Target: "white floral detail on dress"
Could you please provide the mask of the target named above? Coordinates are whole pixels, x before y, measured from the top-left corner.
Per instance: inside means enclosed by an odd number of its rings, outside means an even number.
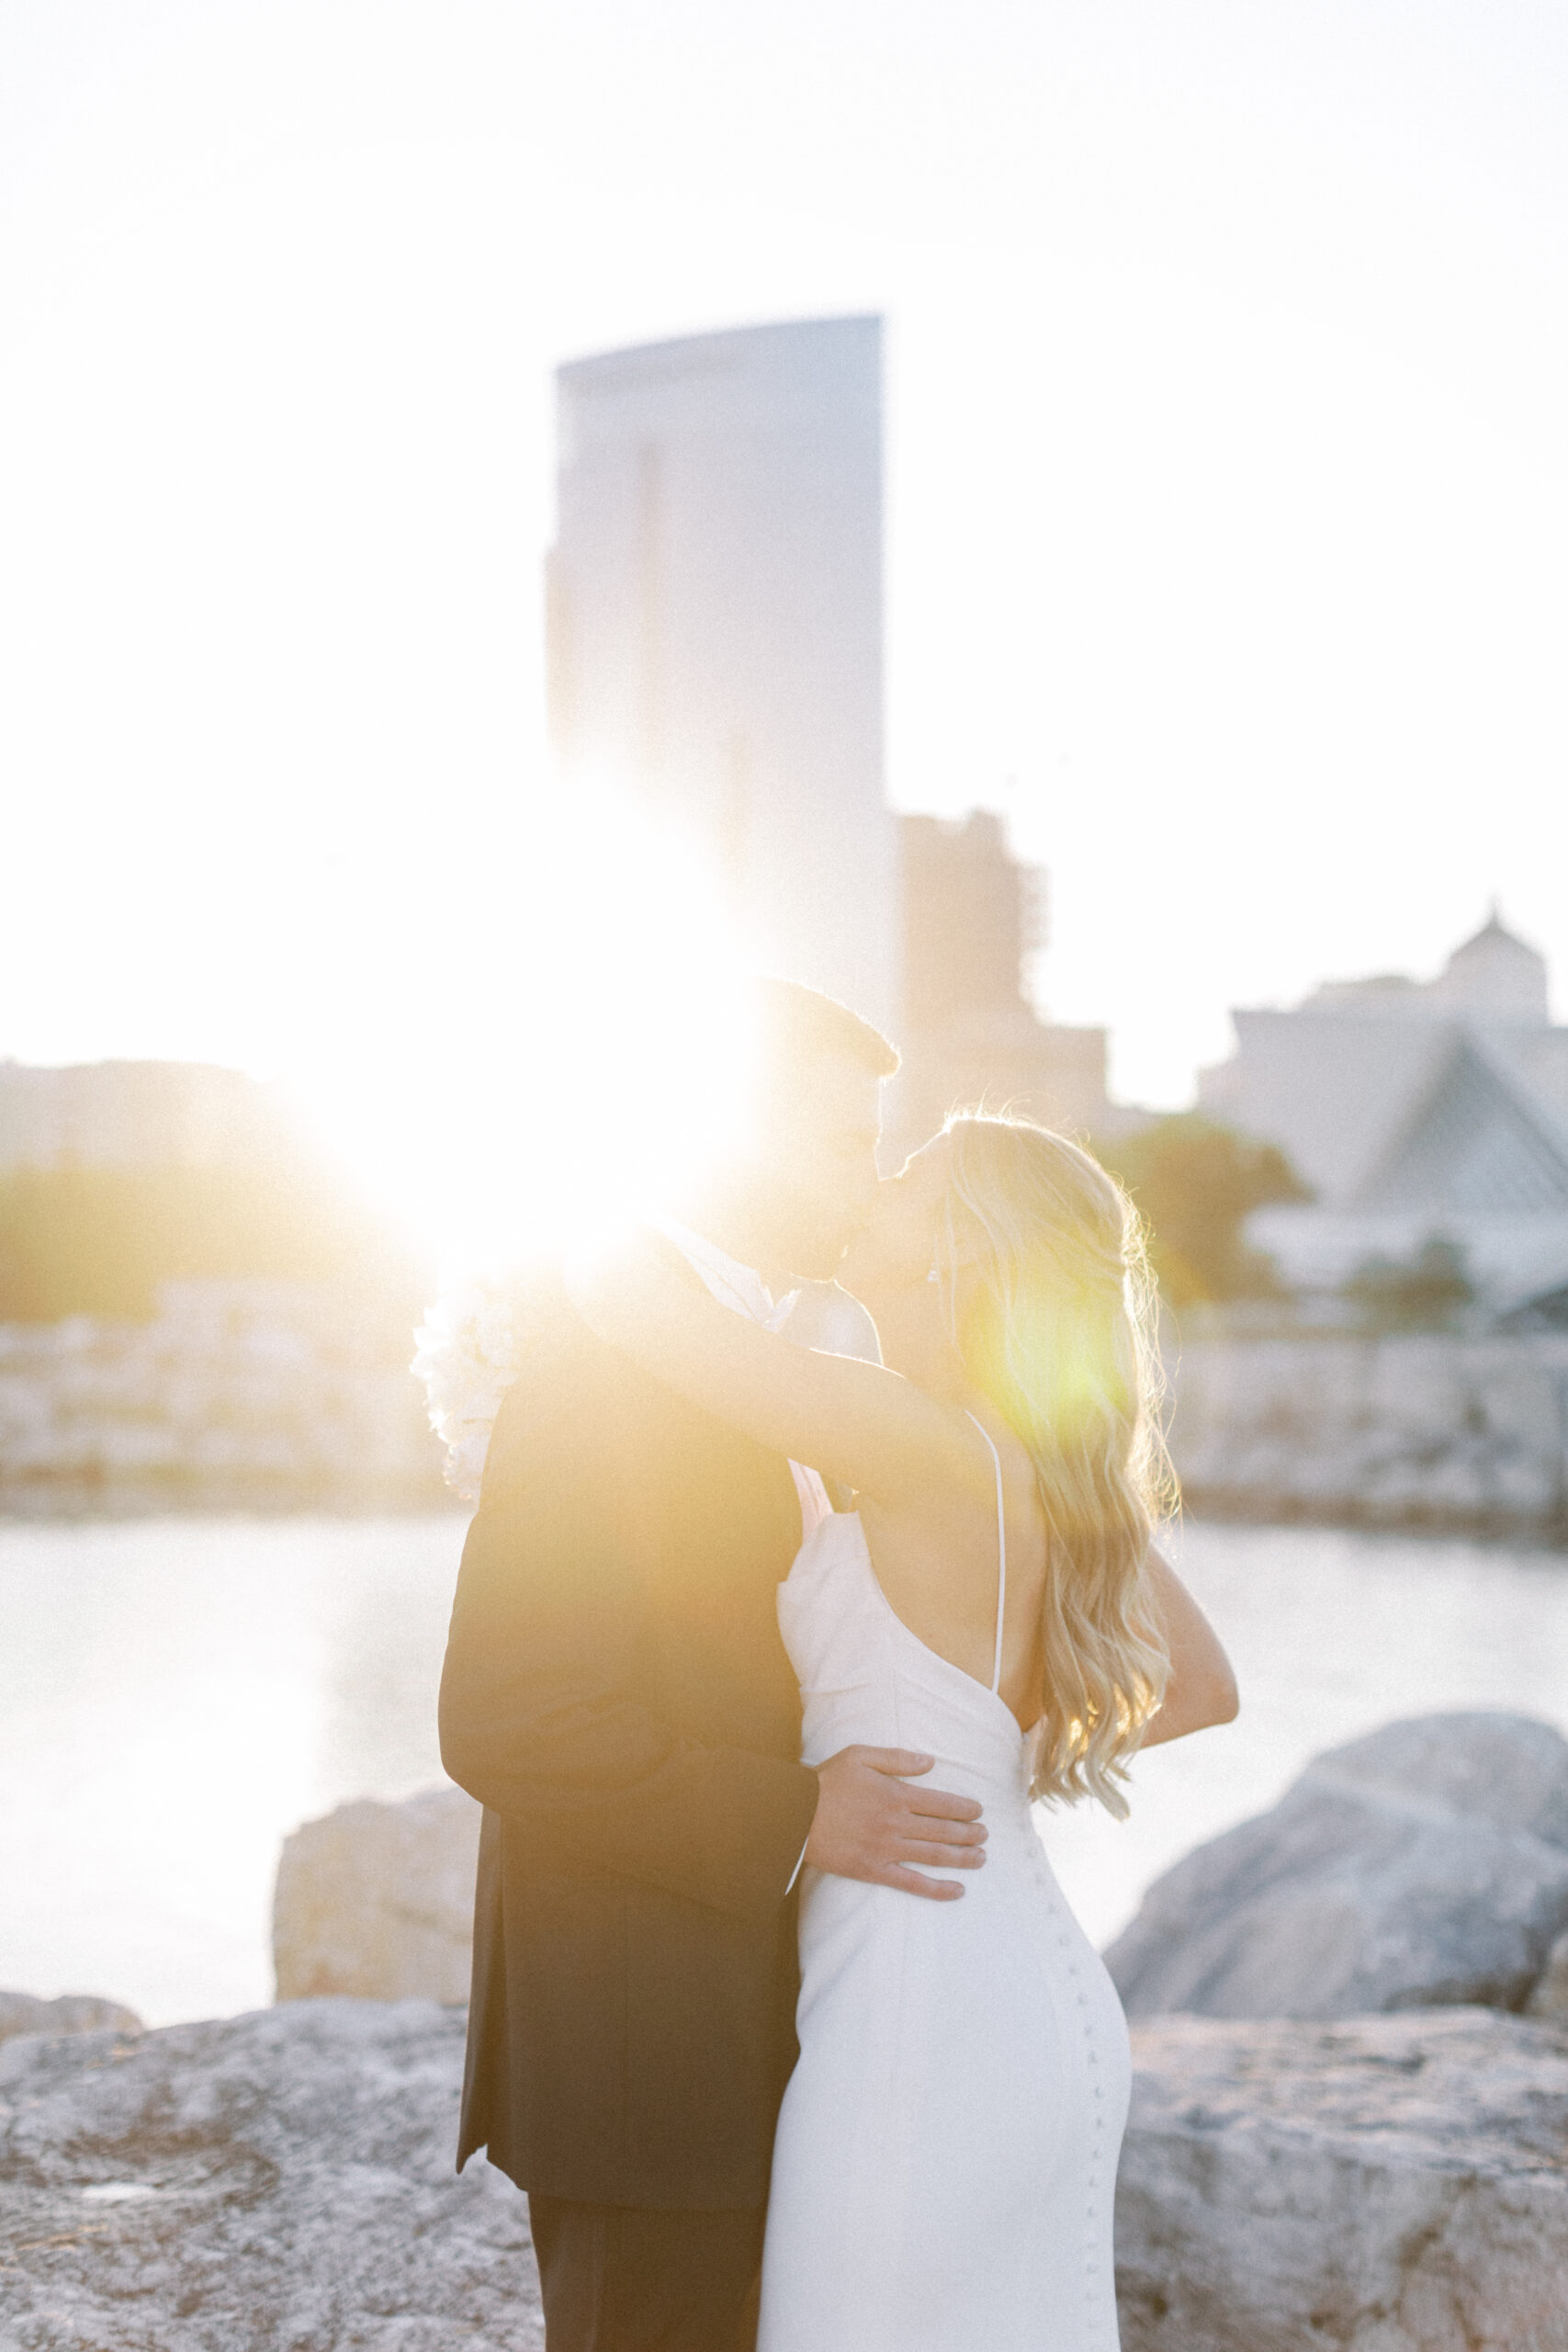
[[[540,1277],[513,1272],[507,1275],[479,1276],[444,1289],[418,1329],[412,1371],[425,1385],[430,1424],[446,1448],[444,1478],[463,1500],[477,1502],[491,1433],[503,1396],[519,1374],[527,1345],[539,1328],[536,1302]]]

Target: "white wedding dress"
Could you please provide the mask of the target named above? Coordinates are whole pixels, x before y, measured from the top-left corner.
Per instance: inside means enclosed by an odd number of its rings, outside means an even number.
[[[875,1579],[858,1514],[826,1516],[806,1540],[779,1598],[780,1624],[805,1697],[804,1758],[814,1764],[857,1742],[933,1753],[932,1785],[981,1801],[988,1834],[985,1868],[961,1874],[964,1900],[946,1904],[807,1870],[800,1901],[799,2059],[781,2109],[767,2222],[758,2352],[1114,2352],[1118,2343],[1112,2259],[1113,2185],[1131,2081],[1126,2025],[1111,1979],[1062,1896],[1033,1826],[1027,1793],[1027,1740],[998,1691],[1006,1533],[1000,1524],[997,1672],[989,1689],[927,1647],[896,1615]]]

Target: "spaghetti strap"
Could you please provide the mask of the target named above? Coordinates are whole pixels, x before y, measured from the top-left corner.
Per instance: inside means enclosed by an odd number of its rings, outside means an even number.
[[[992,1455],[996,1483],[998,1566],[998,1594],[993,1674],[990,1685],[991,1691],[998,1695],[1002,1666],[1007,1580],[1006,1532],[1002,1472],[999,1453],[988,1431],[973,1413],[966,1414],[984,1439]]]

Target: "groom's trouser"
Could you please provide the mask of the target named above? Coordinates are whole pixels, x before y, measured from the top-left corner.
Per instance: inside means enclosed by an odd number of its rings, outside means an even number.
[[[763,2209],[734,2211],[670,2211],[581,2203],[529,2193],[529,2207],[547,2324],[547,2352],[754,2352],[764,2215]]]

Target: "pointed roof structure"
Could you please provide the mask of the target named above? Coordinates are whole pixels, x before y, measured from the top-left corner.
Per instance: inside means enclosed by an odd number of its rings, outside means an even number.
[[[1380,1161],[1359,1189],[1351,1205],[1363,1209],[1495,1217],[1559,1213],[1568,1217],[1568,1128],[1476,1035],[1461,1031],[1453,1040],[1431,1085],[1391,1139]]]
[[[1528,1264],[1568,1262],[1568,1028],[1551,1023],[1546,958],[1506,927],[1495,904],[1482,927],[1454,950],[1435,979],[1421,982],[1393,976],[1326,985],[1298,1008],[1236,1011],[1237,1056],[1201,1081],[1201,1100],[1227,1123],[1279,1146],[1316,1193],[1313,1205],[1260,1211],[1248,1231],[1305,1287],[1331,1286],[1372,1250],[1398,1255],[1437,1232],[1471,1250],[1477,1272],[1499,1292]]]
[[[1544,956],[1505,926],[1495,899],[1485,924],[1452,952],[1441,974],[1422,991],[1434,1005],[1494,1022],[1549,1024],[1548,967]]]

